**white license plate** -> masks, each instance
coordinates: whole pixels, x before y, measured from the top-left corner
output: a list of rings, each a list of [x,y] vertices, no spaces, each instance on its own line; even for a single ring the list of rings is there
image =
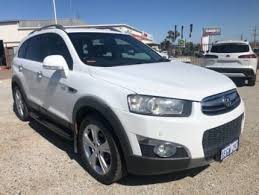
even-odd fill
[[[239,140],[235,140],[235,141],[231,143],[227,146],[221,150],[221,158],[219,159],[223,160],[227,158],[236,151],[238,150],[239,144]]]

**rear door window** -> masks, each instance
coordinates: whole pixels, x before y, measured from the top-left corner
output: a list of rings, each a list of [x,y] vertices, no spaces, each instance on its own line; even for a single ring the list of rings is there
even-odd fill
[[[236,53],[249,52],[249,46],[247,44],[235,43],[229,43],[227,44],[221,44],[213,45],[211,49],[211,52],[216,53]]]

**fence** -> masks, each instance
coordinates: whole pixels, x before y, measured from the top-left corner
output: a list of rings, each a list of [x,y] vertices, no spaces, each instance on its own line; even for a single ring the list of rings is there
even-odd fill
[[[173,46],[174,47],[170,50],[172,51],[168,51],[168,56],[172,57],[171,58],[182,62],[189,63],[202,66],[203,64],[203,55],[209,51],[212,45],[213,44],[198,44],[186,43],[185,47]]]
[[[8,68],[11,67],[11,64],[18,46],[19,42],[5,42],[4,45],[4,54],[5,52],[4,58],[5,58],[4,60],[5,64]]]

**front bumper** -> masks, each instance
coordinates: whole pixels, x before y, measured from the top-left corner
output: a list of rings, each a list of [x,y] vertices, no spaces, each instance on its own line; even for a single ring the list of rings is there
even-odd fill
[[[176,159],[171,159],[151,158],[139,156],[133,155],[135,156],[131,156],[128,160],[128,164],[127,168],[130,173],[138,175],[154,175],[170,173],[176,171],[184,170],[189,169],[196,167],[206,166],[209,162],[204,159],[192,159],[188,158]]]
[[[128,160],[128,172],[135,174],[149,175],[169,173],[174,171],[178,171],[208,165],[210,161],[215,160],[220,161],[221,150],[225,147],[234,141],[239,139],[240,133],[241,133],[242,123],[244,119],[244,115],[242,114],[237,118],[230,122],[215,128],[206,130],[204,134],[202,143],[205,157],[197,159],[192,159],[188,156],[182,154],[182,157],[178,157],[174,156],[173,158],[160,158],[156,156],[152,157],[142,156],[131,156]]]
[[[192,114],[188,117],[157,117],[134,114],[129,112],[116,110],[116,113],[122,124],[128,137],[133,154],[126,158],[127,168],[130,173],[139,174],[160,174],[207,165],[211,159],[205,159],[205,154],[203,146],[203,138],[205,131],[221,126],[234,120],[244,114],[244,104],[242,100],[239,106],[230,112],[213,116],[209,116],[202,113],[201,108],[201,104],[198,102],[194,102],[193,105]],[[143,156],[137,137],[137,135],[145,137],[174,143],[182,145],[186,150],[189,157],[172,159],[168,158],[156,158]],[[244,116],[242,120],[241,131],[243,130],[244,122]]]

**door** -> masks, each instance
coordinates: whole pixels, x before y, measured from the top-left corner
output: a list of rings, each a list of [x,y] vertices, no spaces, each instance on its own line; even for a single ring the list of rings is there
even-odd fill
[[[20,47],[18,52],[17,57],[14,58],[13,63],[13,70],[15,73],[20,79],[28,99],[33,103],[40,106],[43,104],[40,93],[42,93],[41,88],[41,73],[40,75],[42,68],[42,60],[40,48],[41,48],[40,40],[40,36],[37,36],[30,38],[23,43]]]
[[[28,91],[27,95],[30,100],[31,101],[39,106],[43,106],[43,97],[44,91],[42,91],[42,65],[43,57],[42,52],[41,35],[38,35],[31,38],[27,41],[27,46],[24,59],[21,59],[20,62],[19,66],[24,75],[25,78],[28,86]]]
[[[42,36],[42,40],[44,51],[43,50],[44,57],[51,55],[60,55],[64,57],[68,65],[69,70],[67,76],[64,75],[63,71],[58,70],[54,70],[44,69],[41,71],[43,76],[41,81],[42,83],[41,87],[41,91],[44,91],[43,98],[42,96],[43,102],[43,108],[50,113],[56,116],[69,122],[71,117],[70,116],[72,111],[73,103],[72,103],[75,98],[73,89],[70,84],[73,73],[72,68],[73,63],[72,58],[66,44],[61,36],[57,34],[53,33],[47,33]]]

